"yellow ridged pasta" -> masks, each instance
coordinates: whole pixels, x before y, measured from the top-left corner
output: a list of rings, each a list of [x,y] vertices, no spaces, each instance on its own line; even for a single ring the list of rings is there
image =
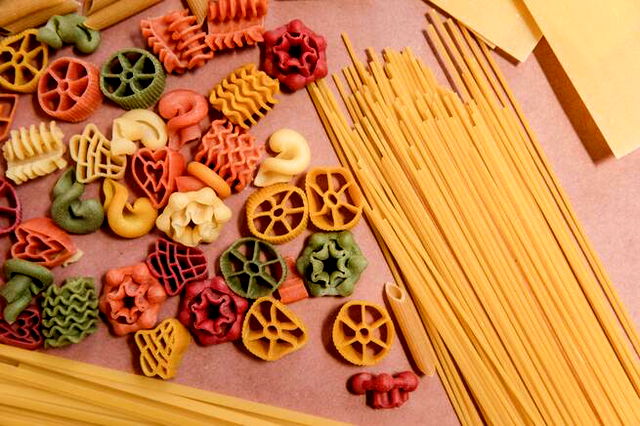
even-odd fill
[[[0,0],[0,10],[2,10],[2,15],[0,15],[0,27],[3,27],[16,21],[23,17],[37,12],[43,9],[57,5],[64,2],[66,0],[30,0],[19,2],[12,0]]]
[[[185,0],[191,12],[197,19],[198,24],[202,24],[206,18],[209,6],[209,0]]]
[[[104,8],[120,0],[86,0],[84,7],[84,14],[87,16],[91,15]]]
[[[48,2],[47,7],[34,10],[32,13],[25,14],[18,19],[13,20],[5,24],[0,26],[8,32],[11,33],[18,33],[27,29],[39,27],[48,21],[51,16],[58,15],[64,15],[75,12],[77,11],[79,7],[77,2],[73,0],[64,0],[61,2],[56,0]],[[23,5],[23,2],[12,0],[10,0],[17,4]],[[4,16],[4,8],[3,11]]]
[[[102,30],[120,22],[164,0],[118,0],[97,10],[89,15],[84,23],[86,27],[96,30]]]

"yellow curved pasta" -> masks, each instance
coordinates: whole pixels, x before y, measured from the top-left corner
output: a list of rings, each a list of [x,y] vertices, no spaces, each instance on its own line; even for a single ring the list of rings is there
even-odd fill
[[[113,232],[122,237],[127,238],[137,238],[147,234],[153,229],[158,214],[148,197],[143,197],[137,198],[133,204],[128,202],[129,191],[124,185],[109,179],[105,179],[103,186],[103,190],[105,198],[103,205],[109,226]]]
[[[28,180],[43,176],[65,167],[67,163],[63,156],[66,150],[66,146],[63,142],[64,135],[53,120],[49,125],[42,123],[28,127],[24,127],[11,131],[11,138],[3,145],[3,154],[7,164],[6,177],[12,180],[15,184],[20,184]]]
[[[278,183],[285,183],[290,181],[292,177],[301,173],[309,166],[311,155],[307,140],[299,133],[291,129],[284,128],[277,131],[272,134],[269,140],[269,148],[279,154],[274,158],[268,158],[263,161],[254,180],[256,186],[263,187]]]
[[[210,102],[213,107],[221,112],[232,122],[244,128],[248,128],[257,122],[255,117],[260,118],[278,101],[273,97],[279,92],[279,83],[262,71],[257,70],[256,66],[251,63],[240,67],[227,76],[224,80],[214,87],[210,95]]]
[[[95,124],[91,123],[85,126],[83,133],[72,137],[69,144],[71,157],[77,163],[76,172],[76,181],[83,183],[90,183],[102,177],[104,178],[119,179],[123,177],[126,169],[126,156],[121,156],[113,155],[111,151],[111,142],[98,129]]]
[[[187,246],[194,247],[202,242],[209,243],[217,239],[220,234],[222,225],[231,219],[232,212],[218,197],[213,189],[208,186],[197,191],[173,193],[170,197],[167,205],[162,213],[156,220],[157,227],[175,241]]]
[[[135,142],[139,141],[144,146],[152,150],[156,150],[166,145],[168,140],[166,125],[162,118],[157,114],[151,111],[142,109],[134,109],[123,114],[113,121],[112,133],[111,150],[112,155],[129,155],[134,154],[137,148]]]

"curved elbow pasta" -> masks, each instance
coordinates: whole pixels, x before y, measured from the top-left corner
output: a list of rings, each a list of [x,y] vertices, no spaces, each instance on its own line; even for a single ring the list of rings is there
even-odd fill
[[[166,125],[160,116],[151,111],[143,109],[133,109],[123,114],[113,121],[112,133],[111,150],[112,155],[130,155],[136,152],[136,148],[135,142],[139,141],[144,146],[152,150],[156,150],[166,146],[168,138]]]
[[[286,183],[290,181],[292,177],[303,172],[309,166],[311,155],[308,143],[304,137],[299,133],[293,130],[284,128],[279,130],[272,134],[269,140],[269,145],[270,149],[279,154],[274,158],[268,158],[263,161],[254,180],[256,186],[263,187],[278,183]]]
[[[70,141],[70,153],[73,160],[77,162],[76,175],[77,181],[81,183],[90,183],[100,178],[119,179],[123,177],[126,169],[126,156],[121,156],[113,155],[111,151],[111,141],[104,136],[98,129],[95,124],[89,123],[84,129],[82,134],[73,136]]]
[[[53,120],[48,127],[44,122],[37,125],[32,125],[28,128],[24,127],[11,131],[11,138],[3,145],[3,154],[7,164],[6,177],[10,179],[17,184],[45,175],[66,167],[67,163],[63,156],[66,150],[66,146],[63,142],[64,135]]]
[[[190,247],[196,247],[200,242],[208,243],[214,241],[219,237],[223,224],[231,220],[232,212],[217,196],[212,188],[206,187],[197,191],[184,193],[173,193],[169,198],[168,204],[156,221],[157,227],[175,241]]]
[[[104,207],[109,226],[113,232],[122,237],[127,238],[138,238],[150,232],[154,225],[157,215],[157,211],[148,198],[144,197],[139,198],[132,204],[128,202],[129,193],[127,188],[123,185],[110,179],[105,179],[103,186],[103,190],[105,198]]]
[[[208,116],[209,109],[206,98],[195,91],[184,89],[178,89],[166,93],[160,100],[158,106],[158,110],[160,114],[164,119],[168,119],[167,125],[167,129],[169,136],[169,146],[173,149],[179,149],[187,143],[200,139],[201,133],[200,122]]]

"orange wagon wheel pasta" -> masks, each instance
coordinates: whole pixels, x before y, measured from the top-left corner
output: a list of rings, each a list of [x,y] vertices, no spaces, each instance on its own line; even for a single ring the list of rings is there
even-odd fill
[[[6,38],[0,42],[0,86],[6,89],[18,92],[29,93],[36,91],[38,81],[48,64],[48,46],[42,43],[37,40],[37,30],[30,29],[16,35]]]
[[[246,206],[247,221],[250,232],[255,236],[274,244],[281,244],[290,241],[299,235],[306,228],[308,220],[308,208],[306,196],[300,188],[289,184],[275,184],[256,191],[248,198]]]
[[[320,229],[326,231],[337,231],[348,230],[354,227],[361,217],[363,209],[363,199],[362,194],[351,173],[345,167],[319,167],[309,170],[305,180],[305,187],[308,200],[311,222]]]
[[[102,94],[99,87],[99,70],[91,64],[75,58],[62,57],[52,62],[40,79],[38,86],[38,100],[41,107],[48,115],[61,120],[72,122],[80,122],[89,117],[102,103]]]

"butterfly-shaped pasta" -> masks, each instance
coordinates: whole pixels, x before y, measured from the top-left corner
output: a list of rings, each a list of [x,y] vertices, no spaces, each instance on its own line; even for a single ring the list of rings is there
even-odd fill
[[[66,150],[66,146],[63,141],[64,135],[53,120],[49,125],[41,122],[38,126],[32,125],[28,128],[23,127],[16,130],[12,130],[10,140],[3,145],[3,154],[7,164],[6,177],[19,184],[35,178],[49,174],[59,169],[66,167],[67,162],[63,157]]]
[[[73,136],[70,141],[70,155],[77,164],[76,171],[76,180],[81,183],[90,183],[102,177],[113,179],[119,179],[124,176],[126,165],[126,156],[117,156],[112,154],[111,149],[111,143],[98,129],[95,124],[89,123],[84,129],[82,134]]]

